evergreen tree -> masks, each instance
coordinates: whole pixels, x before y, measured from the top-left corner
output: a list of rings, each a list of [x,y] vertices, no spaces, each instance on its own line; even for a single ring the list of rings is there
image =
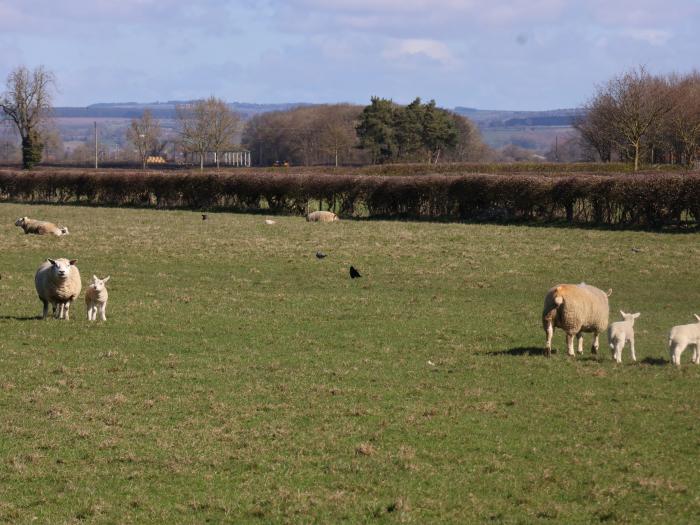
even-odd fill
[[[457,145],[458,139],[458,134],[456,126],[448,111],[437,107],[435,101],[433,99],[423,107],[423,144],[428,152],[428,159],[429,163],[437,163],[442,151],[453,148]]]
[[[414,157],[421,153],[424,148],[423,138],[424,116],[425,111],[420,98],[417,98],[408,105],[397,109],[396,113],[395,128],[395,132],[398,148],[398,154],[399,158],[404,159]]]
[[[360,143],[359,148],[368,149],[371,153],[373,163],[379,163],[394,159],[397,155],[399,150],[396,138],[395,126],[397,106],[390,100],[372,97],[370,105],[364,108],[360,117],[360,121],[356,129]]]

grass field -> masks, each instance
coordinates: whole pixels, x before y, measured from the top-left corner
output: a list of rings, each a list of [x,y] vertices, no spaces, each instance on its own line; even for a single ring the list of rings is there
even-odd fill
[[[198,213],[1,204],[0,221],[0,522],[47,523],[361,522],[370,523],[697,523],[700,518],[698,452],[700,444],[699,367],[690,364],[687,350],[680,370],[668,365],[666,338],[671,325],[691,322],[700,309],[698,297],[699,235],[411,222],[345,221],[335,224],[306,224],[302,218],[281,217],[270,227],[258,215],[212,214],[203,222]],[[626,348],[623,366],[612,363],[606,343],[598,357],[590,355],[588,336],[584,357],[567,358],[561,331],[555,334],[556,353],[550,360],[541,355],[544,337],[540,319],[543,295],[553,283],[582,281],[612,289],[611,319],[618,320],[617,309],[643,312],[636,326],[638,364],[632,364]],[[69,322],[36,320],[42,308],[34,290],[33,273],[44,258],[75,257],[83,277],[111,275],[107,323],[87,323],[82,293]],[[12,224],[20,214],[67,224],[72,234],[61,239],[26,235]],[[365,275],[352,282],[346,273],[351,263]],[[318,249],[330,254],[324,261],[313,257]]]

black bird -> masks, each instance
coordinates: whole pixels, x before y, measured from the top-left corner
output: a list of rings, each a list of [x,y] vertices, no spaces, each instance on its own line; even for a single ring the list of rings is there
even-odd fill
[[[208,216],[207,214],[202,214],[202,220],[207,220]]]
[[[349,271],[350,275],[351,278],[353,279],[357,278],[362,277],[358,270],[351,266]]]
[[[317,251],[315,255],[316,255],[316,258],[321,259],[322,259],[328,256],[324,253],[320,251]]]

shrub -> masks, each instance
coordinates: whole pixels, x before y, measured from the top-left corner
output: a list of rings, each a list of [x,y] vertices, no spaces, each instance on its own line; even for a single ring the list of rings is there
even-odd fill
[[[71,203],[97,205],[195,209],[214,209],[251,212],[266,211],[277,213],[303,214],[311,202],[332,209],[342,216],[514,222],[562,222],[613,226],[655,228],[696,226],[700,215],[700,174],[667,173],[602,175],[598,174],[541,174],[537,173],[394,176],[373,175],[306,173],[230,172],[226,173],[150,172],[67,170],[24,172],[16,170],[0,170],[0,199],[6,201]]]

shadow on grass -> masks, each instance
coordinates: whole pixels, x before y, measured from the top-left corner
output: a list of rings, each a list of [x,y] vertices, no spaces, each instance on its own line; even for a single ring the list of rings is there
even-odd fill
[[[494,351],[488,352],[487,355],[500,355],[521,356],[526,355],[530,356],[535,355],[544,356],[545,352],[544,348],[540,347],[516,347],[510,349]],[[557,353],[554,349],[551,353]]]
[[[669,364],[669,360],[662,358],[647,357],[640,361],[641,364],[653,366],[664,366],[668,364]]]
[[[40,316],[28,316],[30,317],[24,316],[25,317],[19,316],[0,316],[0,320],[7,320],[24,321],[37,320],[41,320],[42,316],[38,315]]]

